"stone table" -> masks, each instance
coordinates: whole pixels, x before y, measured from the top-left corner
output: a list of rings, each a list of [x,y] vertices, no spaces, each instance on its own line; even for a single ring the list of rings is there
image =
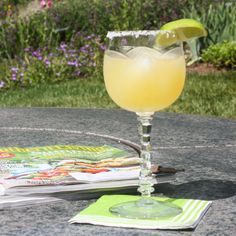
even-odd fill
[[[19,236],[34,235],[50,235],[57,236],[66,235],[70,236],[77,235],[127,235],[131,236],[168,235],[236,235],[236,213],[235,209],[236,197],[236,124],[234,120],[168,113],[158,113],[154,115],[152,136],[153,154],[153,163],[158,163],[164,166],[171,166],[179,168],[185,168],[185,172],[179,172],[171,182],[159,184],[155,193],[175,198],[189,198],[207,200],[212,200],[213,204],[195,230],[172,231],[158,230],[147,230],[131,229],[75,224],[67,224],[70,218],[97,199],[79,200],[75,197],[69,200],[24,206],[0,210],[0,235],[4,236],[21,235]],[[80,139],[80,132],[93,133],[125,139],[135,143],[139,143],[137,132],[137,123],[135,114],[121,110],[87,109],[40,108],[1,108],[0,113],[0,146],[35,146],[61,144],[75,144],[80,145],[89,144],[104,144],[104,139],[95,136]],[[113,143],[111,139],[106,139],[107,144]]]

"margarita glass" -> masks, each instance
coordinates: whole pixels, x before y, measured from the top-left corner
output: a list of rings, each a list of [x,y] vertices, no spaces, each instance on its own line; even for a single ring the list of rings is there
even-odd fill
[[[150,141],[151,129],[151,122],[154,112],[158,111],[171,105],[180,95],[183,89],[185,80],[185,62],[183,48],[181,42],[176,43],[176,36],[174,31],[121,31],[119,32],[108,32],[107,37],[109,40],[109,45],[104,56],[104,80],[107,91],[112,100],[123,109],[137,113],[139,124],[139,131],[141,138],[141,149],[140,153],[141,161],[141,169],[139,179],[139,186],[138,191],[142,194],[140,200],[133,202],[128,202],[116,205],[110,208],[111,212],[123,217],[144,219],[153,218],[157,218],[177,215],[183,211],[171,203],[167,203],[156,201],[151,198],[151,194],[154,190],[153,185],[151,167]]]

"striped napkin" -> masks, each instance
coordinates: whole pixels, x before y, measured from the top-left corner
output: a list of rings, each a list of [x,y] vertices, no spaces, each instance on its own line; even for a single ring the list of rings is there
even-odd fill
[[[160,201],[166,201],[171,202],[176,205],[182,208],[182,213],[176,216],[172,217],[168,217],[156,219],[129,219],[116,216],[109,212],[109,208],[114,205],[124,202],[138,200],[141,196],[121,195],[104,195],[95,202],[68,221],[71,223],[85,223],[97,225],[111,226],[132,228],[149,229],[180,229],[195,228],[212,203],[211,201],[196,200],[188,199],[176,199],[160,197],[153,197],[153,199]]]

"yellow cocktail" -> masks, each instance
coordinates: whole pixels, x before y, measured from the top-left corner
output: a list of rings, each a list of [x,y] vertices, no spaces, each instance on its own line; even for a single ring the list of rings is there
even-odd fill
[[[159,52],[158,50],[146,47],[136,47],[124,54],[110,50],[106,51],[104,59],[104,76],[106,88],[110,96],[116,104],[127,110],[138,112],[152,112],[160,110],[172,104],[179,96],[184,86],[185,78],[185,61],[182,49],[180,46],[164,53]]]
[[[123,32],[109,32],[107,36],[109,39],[109,46],[104,55],[104,77],[106,88],[113,101],[122,108],[138,113],[139,129],[141,140],[140,158],[142,159],[139,180],[139,186],[138,190],[141,194],[142,198],[136,201],[122,203],[115,205],[110,208],[110,212],[123,217],[143,219],[150,218],[156,218],[179,215],[183,210],[171,203],[166,203],[155,201],[150,198],[151,194],[154,190],[151,168],[150,137],[151,131],[151,121],[155,111],[158,111],[172,104],[179,96],[183,90],[185,79],[185,64],[184,55],[181,42],[178,42],[176,33],[172,31],[125,31]]]

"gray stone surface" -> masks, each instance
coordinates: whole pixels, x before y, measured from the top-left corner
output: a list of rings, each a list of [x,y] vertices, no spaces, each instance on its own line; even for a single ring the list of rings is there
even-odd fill
[[[0,236],[24,235],[54,235],[121,235],[137,236],[156,235],[236,235],[236,212],[235,208],[236,198],[236,122],[231,120],[185,115],[179,115],[171,113],[158,113],[154,116],[152,137],[153,151],[153,162],[166,166],[184,167],[186,171],[178,174],[173,182],[158,185],[155,194],[163,194],[170,197],[192,198],[197,199],[212,200],[213,204],[195,230],[173,231],[128,229],[86,225],[69,225],[67,221],[78,212],[96,200],[64,201],[10,209],[0,210]],[[33,146],[53,144],[100,144],[106,142],[113,145],[112,140],[80,135],[76,133],[67,133],[59,130],[63,129],[104,134],[126,139],[138,143],[139,141],[136,129],[137,124],[135,114],[120,110],[86,109],[59,109],[51,108],[15,109],[0,109],[0,146]],[[36,129],[45,128],[54,130],[15,130],[11,127]]]

